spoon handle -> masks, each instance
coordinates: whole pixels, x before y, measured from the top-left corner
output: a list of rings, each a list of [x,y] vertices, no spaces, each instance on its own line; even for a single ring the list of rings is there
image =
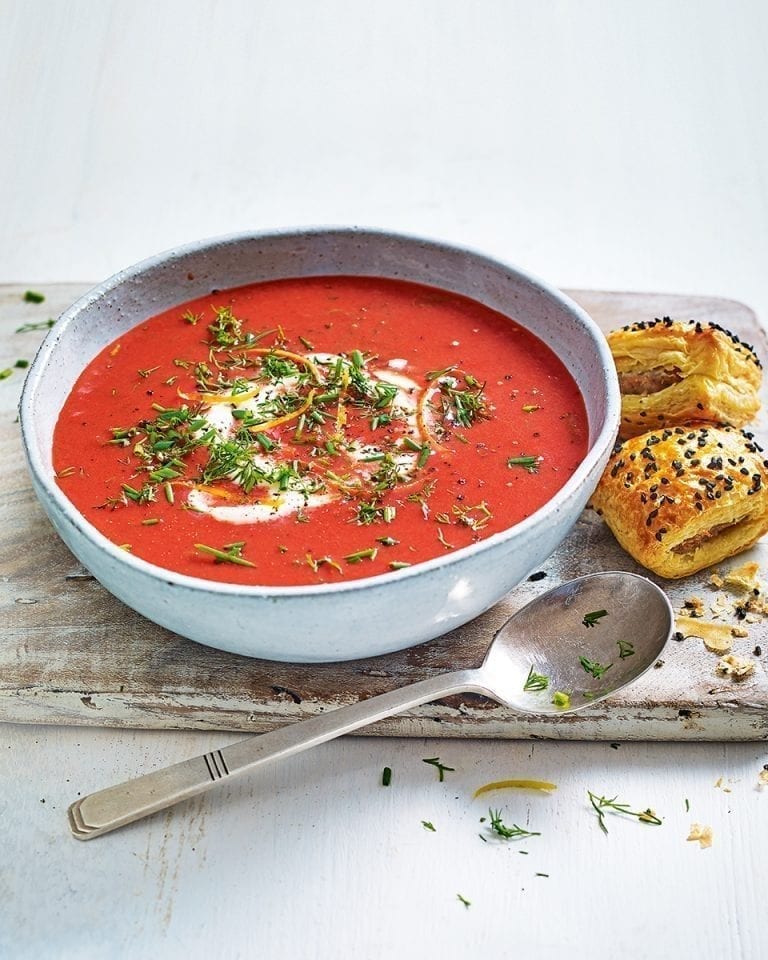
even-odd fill
[[[226,747],[167,767],[83,797],[70,806],[68,812],[71,831],[76,838],[86,840],[108,832],[211,789],[223,780],[268,762],[286,757],[374,722],[447,695],[470,691],[488,695],[489,691],[481,684],[480,670],[464,670],[436,676],[263,734],[238,741]]]

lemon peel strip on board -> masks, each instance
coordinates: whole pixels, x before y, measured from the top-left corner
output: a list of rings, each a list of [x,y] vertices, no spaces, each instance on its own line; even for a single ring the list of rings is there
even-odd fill
[[[496,781],[485,784],[476,789],[473,795],[473,799],[478,797],[486,793],[502,789],[530,789],[542,792],[549,792],[557,789],[557,785],[546,781],[530,779],[508,779],[506,780]]]

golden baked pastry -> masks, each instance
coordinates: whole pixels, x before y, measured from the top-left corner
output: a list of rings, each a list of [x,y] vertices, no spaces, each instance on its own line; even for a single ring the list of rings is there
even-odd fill
[[[760,406],[759,392],[762,378],[761,366],[753,348],[716,324],[691,321],[683,322],[664,317],[653,321],[636,323],[611,332],[607,337],[619,377],[622,399],[621,436],[626,437],[694,420],[743,426],[753,418]]]
[[[639,435],[617,445],[592,499],[592,505],[603,517],[621,546],[643,565],[661,576],[674,579],[687,576],[748,548],[768,530],[768,462],[750,434],[728,427],[716,427],[701,422]]]

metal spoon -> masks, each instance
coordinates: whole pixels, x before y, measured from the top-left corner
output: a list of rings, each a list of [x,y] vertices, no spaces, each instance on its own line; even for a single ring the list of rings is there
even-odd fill
[[[94,838],[210,789],[226,778],[293,754],[392,715],[445,696],[467,692],[484,695],[522,713],[559,716],[585,708],[626,686],[655,664],[672,632],[674,616],[666,595],[649,580],[631,573],[605,572],[578,578],[543,594],[515,613],[497,632],[480,667],[443,674],[213,751],[81,798],[70,806],[68,813],[72,834],[82,840]]]

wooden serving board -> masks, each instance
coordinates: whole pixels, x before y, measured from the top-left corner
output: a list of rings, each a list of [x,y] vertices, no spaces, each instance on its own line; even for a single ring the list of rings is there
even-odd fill
[[[145,728],[212,729],[258,732],[448,670],[477,666],[493,633],[514,611],[543,590],[583,573],[612,569],[644,572],[618,547],[602,521],[591,510],[584,513],[571,534],[540,571],[547,576],[521,585],[486,614],[437,640],[397,654],[341,664],[293,665],[249,659],[202,646],[157,627],[116,600],[77,562],[53,530],[33,494],[23,459],[15,410],[25,370],[15,369],[0,385],[0,720]],[[750,636],[734,640],[734,653],[755,655],[756,671],[740,683],[716,675],[717,658],[696,637],[670,643],[658,665],[625,692],[579,713],[554,720],[522,716],[474,694],[448,698],[380,723],[362,732],[421,737],[706,740],[768,740],[768,620],[747,625]],[[735,301],[691,296],[571,291],[604,330],[637,320],[669,315],[683,319],[714,320],[755,345],[762,358],[768,358],[767,340],[752,310]],[[44,333],[17,329],[56,316],[88,288],[82,284],[59,284],[39,288],[46,298],[43,304],[25,303],[23,286],[0,286],[0,369],[12,367],[17,359],[31,359]],[[667,590],[676,611],[693,595],[711,603],[716,595],[705,573],[681,582],[657,581]],[[768,545],[758,545],[751,553],[759,561],[768,559]]]

